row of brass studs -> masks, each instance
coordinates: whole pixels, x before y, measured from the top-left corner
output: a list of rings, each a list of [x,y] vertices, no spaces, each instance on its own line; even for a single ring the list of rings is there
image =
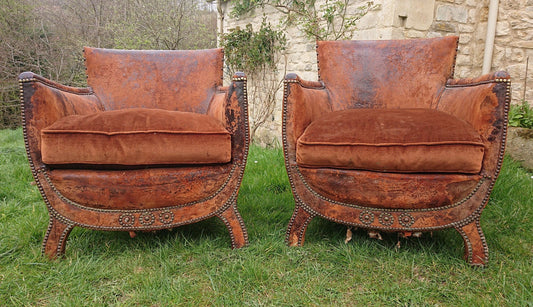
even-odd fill
[[[368,226],[374,223],[375,219],[375,215],[372,211],[367,210],[360,212],[359,219],[361,223]],[[411,226],[415,222],[415,218],[409,213],[403,212],[398,217],[398,221],[402,226],[407,228]],[[391,213],[383,212],[378,215],[378,220],[382,225],[387,226],[391,226],[394,222],[394,217]]]
[[[136,218],[134,214],[130,213],[124,213],[119,216],[119,224],[125,227],[130,227],[134,225]],[[140,223],[144,226],[149,226],[155,223],[155,215],[151,212],[144,212],[138,215],[138,219]],[[160,223],[166,225],[171,223],[174,219],[174,213],[169,210],[165,210],[159,213],[158,219]]]
[[[243,103],[242,108],[244,113],[242,116],[244,128],[245,138],[245,146],[243,159],[238,178],[238,184],[235,190],[227,202],[228,205],[223,206],[223,210],[218,210],[217,215],[226,225],[229,231],[230,236],[231,240],[232,248],[236,248],[236,244],[234,234],[229,223],[229,221],[220,214],[226,210],[234,210],[235,215],[244,234],[244,239],[246,243],[249,241],[248,234],[243,220],[237,209],[237,201],[236,199],[240,184],[242,180],[249,151],[249,135],[248,112],[248,101],[247,84],[247,80],[246,76],[234,78],[233,79],[234,82],[243,82]],[[233,208],[228,208],[231,206]]]

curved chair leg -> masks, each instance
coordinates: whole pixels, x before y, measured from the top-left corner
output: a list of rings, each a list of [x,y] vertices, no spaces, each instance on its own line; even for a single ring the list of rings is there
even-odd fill
[[[51,259],[57,258],[63,255],[65,250],[66,241],[74,225],[66,224],[60,221],[54,217],[50,216],[49,226],[43,241],[42,252]]]
[[[488,249],[485,238],[479,223],[479,217],[468,224],[461,227],[456,228],[463,238],[465,246],[464,253],[464,257],[467,262],[471,265],[476,266],[485,266],[488,262]]]
[[[232,248],[240,248],[246,246],[248,243],[248,235],[244,223],[240,214],[237,209],[236,202],[235,202],[225,210],[217,215],[224,223],[228,229],[231,237],[232,244]]]
[[[290,246],[302,246],[304,242],[305,238],[305,233],[307,229],[308,224],[315,216],[304,210],[302,206],[297,205],[294,211],[287,230],[286,237],[287,244]]]

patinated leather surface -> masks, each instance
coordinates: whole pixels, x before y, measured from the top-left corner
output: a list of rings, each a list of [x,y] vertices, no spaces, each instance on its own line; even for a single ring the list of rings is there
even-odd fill
[[[470,124],[446,113],[430,109],[350,109],[328,113],[310,124],[297,142],[296,159],[298,165],[308,167],[325,167],[345,169],[355,169],[388,172],[425,173],[479,173],[483,158],[484,146],[479,135]]]
[[[50,126],[41,131],[42,137],[41,153],[43,162],[49,165],[60,164],[119,165],[197,164],[224,163],[231,161],[231,136],[218,119],[208,115],[195,113],[154,109],[132,108],[112,111],[100,112],[88,115],[72,115],[60,119]]]
[[[216,193],[224,184],[228,178],[228,173],[232,170],[232,165],[227,163],[220,165],[168,167],[156,167],[141,169],[122,170],[104,169],[89,170],[85,169],[54,169],[49,172],[49,178],[58,192],[63,196],[72,201],[93,208],[119,210],[127,210],[163,208],[201,201]]]
[[[385,209],[401,209],[412,210],[438,208],[451,205],[464,199],[474,190],[481,178],[481,175],[451,174],[423,174],[389,173],[359,170],[347,170],[328,168],[316,168],[298,167],[298,171],[303,177],[308,187],[309,191],[313,191],[331,200],[341,202],[348,206],[351,204],[363,207]]]
[[[217,87],[222,85],[223,53],[222,49],[198,50],[186,50],[144,51],[102,49],[86,47],[84,51],[89,85],[105,106],[107,110],[112,110],[135,107],[150,108],[189,112],[206,113],[210,101]]]
[[[415,44],[412,40],[358,41],[328,41],[318,42],[317,52],[320,78],[324,83],[329,91],[333,110],[340,110],[350,108],[431,108],[438,94],[442,90],[446,80],[452,77],[458,38],[454,35],[448,37],[418,40]],[[404,100],[409,97],[408,103]]]

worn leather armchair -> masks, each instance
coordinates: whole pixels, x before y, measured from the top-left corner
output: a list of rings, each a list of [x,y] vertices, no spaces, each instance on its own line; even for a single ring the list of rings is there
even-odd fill
[[[89,88],[77,88],[61,85],[30,72],[22,73],[19,77],[26,148],[33,175],[50,214],[50,223],[43,242],[43,252],[51,258],[63,255],[68,234],[76,226],[99,230],[122,231],[145,231],[171,228],[216,216],[224,222],[230,232],[232,247],[237,248],[247,245],[248,239],[245,227],[237,208],[236,200],[245,166],[249,145],[247,106],[246,79],[244,74],[237,73],[228,87],[222,87],[223,53],[221,49],[189,51],[132,51],[90,48],[84,48]]]
[[[322,41],[317,43],[319,82],[306,81],[293,74],[287,74],[285,81],[283,116],[283,143],[286,166],[295,201],[295,209],[288,227],[286,239],[289,245],[303,245],[307,224],[317,216],[339,223],[362,228],[370,231],[398,232],[405,236],[447,228],[455,228],[464,239],[466,260],[473,265],[486,265],[488,260],[488,248],[480,224],[480,215],[487,203],[495,181],[499,173],[504,152],[508,109],[510,98],[510,76],[505,72],[497,72],[474,79],[453,79],[458,36],[429,39],[380,41]]]

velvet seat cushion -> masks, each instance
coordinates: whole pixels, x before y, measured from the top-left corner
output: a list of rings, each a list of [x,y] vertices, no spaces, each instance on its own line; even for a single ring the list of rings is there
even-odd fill
[[[480,173],[484,152],[484,146],[479,135],[470,124],[444,112],[428,109],[349,109],[351,110],[336,111],[326,114],[321,118],[312,122],[298,139],[296,152],[298,165],[309,167],[318,167],[365,170],[385,172],[428,173],[440,172],[447,173]]]
[[[225,163],[231,161],[231,135],[219,120],[207,115],[185,112],[150,109],[135,108],[110,111],[106,111],[88,115],[75,115],[62,118],[43,130],[41,134],[41,152],[43,162],[47,164],[83,164],[106,165],[148,165]]]

